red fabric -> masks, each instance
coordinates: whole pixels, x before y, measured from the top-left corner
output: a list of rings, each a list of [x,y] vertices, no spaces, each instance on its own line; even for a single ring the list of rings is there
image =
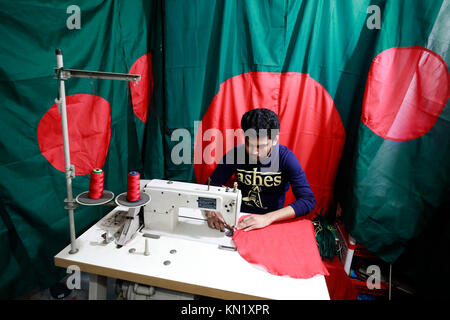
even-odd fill
[[[130,69],[129,74],[137,74],[141,75],[141,80],[137,82],[130,82],[130,89],[132,98],[133,110],[135,114],[144,124],[147,120],[147,113],[149,100],[151,99],[153,92],[153,84],[152,61],[152,57],[151,53],[146,53],[135,61]]]
[[[281,120],[280,142],[294,152],[304,170],[317,202],[316,210],[323,208],[325,213],[331,207],[335,177],[345,141],[345,130],[333,101],[327,91],[315,80],[307,74],[292,72],[283,73],[271,72],[249,72],[231,78],[222,83],[219,91],[212,101],[197,131],[194,149],[194,167],[197,183],[205,183],[214,170],[222,156],[233,147],[233,141],[238,140],[234,145],[245,143],[242,134],[235,138],[232,131],[240,128],[240,121],[243,114],[247,111],[257,108],[268,108],[277,113]],[[293,202],[295,198],[290,189],[286,196],[286,204]],[[232,133],[227,135],[227,130]]]
[[[439,55],[423,47],[396,47],[384,51],[375,58],[372,64],[367,81],[361,121],[376,134],[385,139],[400,141],[405,141],[415,139],[425,134],[432,128],[446,104],[449,97],[449,91],[450,79],[446,64]]]
[[[323,262],[327,269],[329,275],[325,277],[331,301],[332,300],[354,300],[357,298],[358,292],[352,283],[349,276],[346,273],[343,266],[338,257],[334,257],[332,261],[327,260]]]
[[[75,165],[75,174],[80,175],[88,174],[95,168],[102,168],[104,164],[108,150],[111,134],[110,123],[111,125],[110,105],[108,101],[101,97],[95,95],[85,94],[66,95],[66,106],[69,136],[70,154],[71,164]],[[40,150],[43,156],[58,170],[64,172],[65,168],[61,116],[55,103],[45,114],[40,121],[37,130],[37,134]]]
[[[310,278],[316,275],[328,275],[327,270],[322,262],[316,241],[314,232],[314,228],[310,220],[301,219],[278,222],[261,229],[256,229],[249,231],[237,230],[232,238],[235,243],[238,251],[241,256],[250,263],[262,266],[271,274],[282,276],[289,276],[293,278]]]
[[[358,292],[351,281],[338,257],[335,257],[331,260],[322,261],[319,253],[312,223],[309,219],[300,218],[295,220],[289,220],[275,223],[265,228],[248,231],[238,230],[234,234],[233,239],[241,256],[250,263],[261,266],[271,274],[282,276],[289,276],[293,278],[310,278],[318,274],[324,275],[331,300],[356,300]]]

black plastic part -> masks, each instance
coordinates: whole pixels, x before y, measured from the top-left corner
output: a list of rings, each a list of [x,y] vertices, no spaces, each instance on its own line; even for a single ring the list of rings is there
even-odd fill
[[[52,297],[52,298],[57,299],[63,299],[71,294],[72,290],[68,289],[66,285],[62,283],[56,283],[56,284],[50,287],[49,290]]]

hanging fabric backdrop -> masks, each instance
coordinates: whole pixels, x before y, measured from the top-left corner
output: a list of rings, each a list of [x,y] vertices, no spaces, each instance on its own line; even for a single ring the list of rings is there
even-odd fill
[[[46,288],[65,276],[65,270],[54,267],[53,256],[70,242],[67,210],[63,210],[66,196],[61,121],[55,102],[58,86],[53,74],[56,63],[55,48],[62,48],[65,68],[125,73],[132,72],[141,74],[143,79],[137,86],[130,86],[124,81],[73,79],[66,80],[67,107],[71,161],[75,168],[76,177],[73,181],[73,196],[89,189],[89,174],[96,166],[105,170],[105,188],[117,194],[126,189],[126,176],[129,169],[142,169],[142,150],[148,101],[152,96],[151,49],[149,37],[153,3],[146,1],[136,1],[133,7],[127,1],[77,0],[80,16],[80,29],[68,28],[74,23],[72,1],[0,1],[0,95],[1,99],[0,168],[0,253],[0,298],[13,298],[37,286]],[[86,207],[80,206],[75,211],[76,232],[78,236],[107,212],[108,208]]]
[[[66,68],[141,74],[142,81],[132,84],[118,81],[71,79],[66,82],[71,153],[77,176],[73,182],[75,195],[88,189],[90,169],[101,166],[106,174],[106,188],[116,193],[124,192],[128,170],[139,170],[145,179],[158,178],[204,183],[215,168],[215,164],[195,164],[205,156],[218,160],[228,149],[226,130],[239,128],[242,113],[254,108],[268,108],[278,113],[281,120],[280,142],[296,153],[315,194],[317,205],[311,217],[322,208],[329,214],[338,200],[342,206],[345,226],[356,240],[388,262],[395,261],[432,220],[450,190],[449,78],[448,59],[450,5],[447,0],[297,0],[198,0],[78,1],[80,29],[70,28],[74,13],[71,1],[21,1],[0,1],[0,96],[1,100],[0,169],[0,272],[0,298],[14,297],[36,286],[46,287],[59,280],[66,272],[53,266],[53,256],[69,243],[68,218],[62,204],[66,194],[59,114],[55,105],[57,86],[54,76],[55,48],[62,48]],[[107,209],[78,207],[75,216],[78,235],[105,214]],[[192,147],[181,152],[186,163],[174,163],[172,156],[181,141]],[[190,133],[187,142],[174,138],[173,131],[186,128]],[[221,145],[217,139],[219,130],[226,139]],[[214,132],[206,140],[204,132]],[[290,192],[286,201],[293,201]]]

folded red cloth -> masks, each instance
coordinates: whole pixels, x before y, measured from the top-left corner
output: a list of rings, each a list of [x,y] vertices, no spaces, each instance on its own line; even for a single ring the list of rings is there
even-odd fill
[[[313,224],[310,220],[296,219],[278,222],[261,229],[255,229],[250,231],[238,230],[234,233],[233,239],[240,254],[244,259],[251,263],[263,266],[271,274],[283,276],[289,276],[293,278],[310,278],[316,275],[329,275],[329,274],[321,259],[316,241]]]

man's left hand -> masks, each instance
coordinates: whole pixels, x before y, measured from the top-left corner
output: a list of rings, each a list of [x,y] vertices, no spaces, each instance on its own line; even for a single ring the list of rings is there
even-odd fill
[[[271,224],[270,217],[266,214],[261,215],[257,214],[255,214],[246,217],[240,221],[238,225],[238,229],[244,229],[244,231],[249,231],[255,229],[263,228]]]

